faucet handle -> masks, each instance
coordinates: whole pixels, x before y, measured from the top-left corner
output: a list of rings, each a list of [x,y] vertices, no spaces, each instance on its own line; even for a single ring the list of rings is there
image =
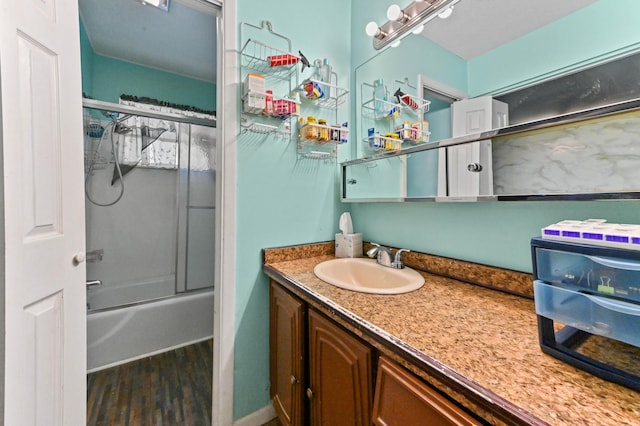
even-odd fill
[[[393,268],[400,269],[404,268],[402,252],[409,252],[412,250],[406,249],[398,249],[395,255],[394,261],[392,264]]]
[[[371,245],[375,246],[372,249],[368,250],[366,254],[367,254],[368,257],[373,258],[377,254],[380,247],[382,247],[378,244],[373,242],[371,242]]]

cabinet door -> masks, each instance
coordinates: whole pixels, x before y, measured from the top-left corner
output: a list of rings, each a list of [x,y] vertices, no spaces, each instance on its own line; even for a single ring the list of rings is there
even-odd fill
[[[493,195],[492,150],[491,139],[447,148],[446,156],[441,152],[440,161],[447,161],[448,196],[470,196]],[[452,103],[452,136],[456,137],[483,132],[508,125],[508,105],[495,100],[488,96],[476,98],[459,101]],[[443,195],[444,186],[440,185],[439,195]],[[442,183],[445,176],[439,176]]]
[[[324,317],[313,310],[309,310],[309,342],[310,384],[307,394],[310,399],[311,425],[339,426],[343,425],[356,426],[367,426],[371,424],[372,386],[372,352],[370,348]]]
[[[444,397],[439,394],[408,371],[384,357],[380,357],[378,368],[373,415],[373,424],[380,426],[401,426],[418,425],[441,426],[458,426],[481,425],[481,424]]]
[[[271,385],[270,394],[275,410],[284,426],[303,425],[304,403],[304,304],[277,284],[271,280],[270,289],[271,293],[270,302],[270,379]]]

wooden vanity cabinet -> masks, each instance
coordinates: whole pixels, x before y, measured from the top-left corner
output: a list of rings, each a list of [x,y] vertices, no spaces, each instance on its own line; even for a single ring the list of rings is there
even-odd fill
[[[371,411],[373,396],[373,384],[372,349],[314,310],[309,309],[309,386],[307,394],[310,400],[311,425],[335,426],[340,425],[367,426],[371,425]]]
[[[312,309],[306,309],[306,304],[272,280],[270,286],[270,394],[274,408],[283,425],[362,426],[371,426],[371,412],[373,401],[373,350],[368,346],[332,321]],[[309,406],[309,414],[304,412]],[[305,356],[307,348],[309,356]]]
[[[404,368],[384,357],[380,357],[377,372],[377,376],[373,414],[373,423],[378,426],[397,426],[418,425],[441,426],[461,426],[482,425],[480,423],[453,403],[441,395]]]
[[[275,410],[284,426],[300,426],[304,424],[305,360],[304,356],[305,342],[305,304],[271,280],[270,288],[270,395]]]
[[[473,426],[482,424],[403,367],[384,357],[378,358],[375,398],[373,386],[375,349],[327,317],[312,308],[308,308],[306,303],[272,280],[270,284],[270,393],[274,408],[283,425],[288,426],[312,425],[317,426],[409,426],[418,425],[441,426]]]

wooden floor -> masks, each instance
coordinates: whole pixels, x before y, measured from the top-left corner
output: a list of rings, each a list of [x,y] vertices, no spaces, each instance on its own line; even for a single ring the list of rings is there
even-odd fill
[[[92,426],[133,426],[144,425],[163,426],[174,425],[205,426],[211,424],[211,396],[212,376],[213,342],[210,340],[108,369],[89,374],[87,378],[87,425]]]

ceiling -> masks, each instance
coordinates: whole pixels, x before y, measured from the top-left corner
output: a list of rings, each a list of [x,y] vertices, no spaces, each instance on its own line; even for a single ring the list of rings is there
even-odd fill
[[[593,3],[598,0],[462,0],[454,6],[453,14],[447,19],[435,19],[429,22],[422,34],[424,36],[466,60],[470,60],[512,40],[516,39],[534,30],[559,19],[575,11]]]
[[[134,0],[79,0],[80,15],[95,53],[102,55],[208,82],[216,82],[216,7],[206,4],[206,0],[172,0],[168,13]],[[422,35],[467,60],[471,59],[592,3],[597,0],[461,0],[454,8],[454,13],[447,19],[434,19],[427,26]]]
[[[114,58],[144,66],[208,82],[215,83],[216,73],[216,7],[199,0],[171,0],[169,13],[135,0],[79,0],[80,17],[85,28],[94,51],[98,55]]]

